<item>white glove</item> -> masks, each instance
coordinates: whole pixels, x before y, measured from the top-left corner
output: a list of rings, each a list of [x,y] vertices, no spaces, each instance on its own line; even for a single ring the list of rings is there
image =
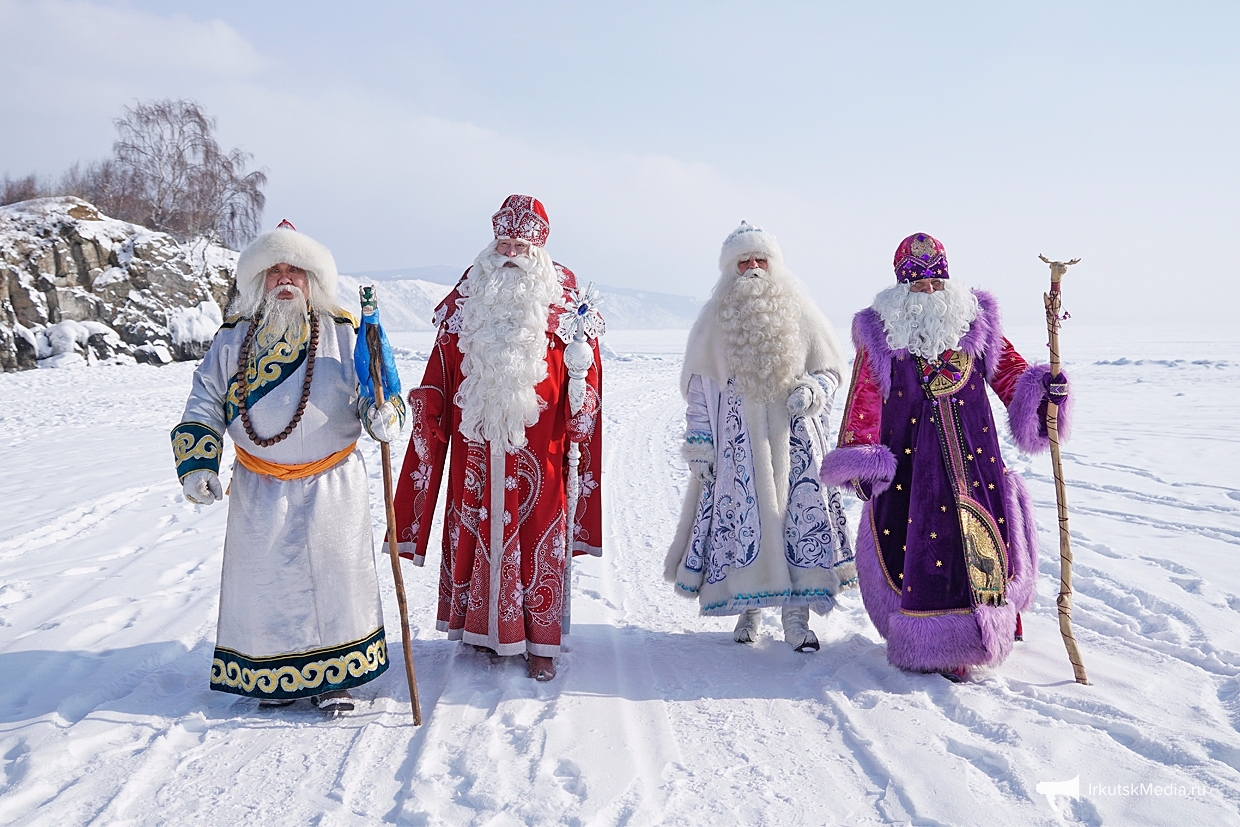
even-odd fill
[[[704,483],[713,481],[715,478],[713,462],[703,459],[689,459],[688,463],[691,474],[693,478]]]
[[[807,382],[799,385],[789,394],[787,401],[787,409],[792,416],[816,417],[823,409],[826,402],[826,395],[821,386],[815,380],[811,379]]]
[[[401,429],[400,422],[396,408],[390,401],[386,401],[382,406],[372,407],[367,414],[368,420],[368,430],[373,437],[380,442],[389,443],[395,440],[400,434]]]
[[[187,501],[200,505],[208,505],[218,500],[222,500],[224,495],[221,483],[216,473],[208,469],[199,469],[188,474],[183,481],[183,494]]]

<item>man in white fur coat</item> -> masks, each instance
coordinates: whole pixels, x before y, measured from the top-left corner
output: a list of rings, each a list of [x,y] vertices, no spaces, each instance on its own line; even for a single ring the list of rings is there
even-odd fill
[[[723,243],[720,259],[721,277],[690,334],[680,385],[688,404],[684,454],[692,474],[676,536],[665,561],[665,575],[681,596],[697,597],[703,615],[740,615],[733,638],[743,644],[757,640],[762,607],[781,606],[784,640],[798,651],[817,651],[820,645],[808,624],[810,608],[825,616],[840,591],[855,584],[853,555],[839,492],[819,483],[819,466],[828,447],[828,414],[845,365],[833,328],[786,266],[775,237],[744,222]]]
[[[349,689],[377,678],[389,665],[373,553],[368,477],[357,442],[364,427],[377,440],[389,442],[400,433],[405,407],[398,394],[378,408],[360,390],[354,361],[357,321],[335,305],[337,272],[331,252],[284,221],[278,228],[260,236],[240,254],[236,272],[237,296],[224,323],[194,375],[192,390],[180,423],[171,433],[178,474],[188,501],[205,506],[225,496],[218,475],[225,432],[233,438],[237,460],[231,475],[217,637],[209,685],[214,690],[256,698],[263,707],[285,706],[304,696],[322,710],[337,713],[354,708]]]

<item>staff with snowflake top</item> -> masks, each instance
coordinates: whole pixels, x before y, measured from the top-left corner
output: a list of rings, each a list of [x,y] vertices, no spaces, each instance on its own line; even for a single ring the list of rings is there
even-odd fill
[[[432,520],[445,468],[448,474],[436,627],[491,657],[524,656],[529,676],[542,681],[553,679],[560,650],[567,588],[567,554],[602,554],[601,494],[601,368],[597,341],[579,342],[568,352],[580,325],[563,318],[583,307],[573,272],[552,260],[544,247],[551,228],[543,204],[528,195],[511,195],[492,218],[493,237],[436,312],[437,337],[422,383],[410,392],[411,435],[396,493],[397,537],[401,554],[422,565],[430,540]],[[576,507],[569,509],[570,446],[579,446]],[[602,321],[585,301],[583,336]]]

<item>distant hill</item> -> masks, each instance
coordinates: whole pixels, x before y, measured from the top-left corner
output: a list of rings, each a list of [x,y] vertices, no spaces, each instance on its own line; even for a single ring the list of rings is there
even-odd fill
[[[401,268],[389,270],[360,272],[347,274],[350,278],[358,279],[363,283],[370,283],[371,280],[385,282],[403,280],[415,280],[437,284],[454,286],[466,268],[441,265],[430,265],[417,267]]]
[[[704,303],[694,297],[597,284],[602,300],[601,310],[610,329],[686,329],[691,327]]]
[[[343,307],[356,315],[360,314],[358,287],[362,284],[375,284],[384,328],[394,331],[429,331],[433,329],[431,322],[434,309],[450,291],[456,280],[449,284],[437,283],[416,279],[384,280],[374,273],[363,276],[340,274],[338,281],[338,301]]]
[[[359,284],[377,283],[384,324],[393,331],[424,331],[432,329],[430,322],[435,307],[457,282],[464,269],[440,265],[435,265],[339,276],[339,300],[345,308],[358,313],[357,289]],[[602,300],[601,310],[610,329],[687,329],[691,326],[703,303],[694,297],[597,284]]]

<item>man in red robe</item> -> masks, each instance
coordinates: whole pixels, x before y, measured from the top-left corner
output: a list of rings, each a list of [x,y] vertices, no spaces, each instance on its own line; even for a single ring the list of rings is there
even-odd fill
[[[511,195],[492,218],[495,240],[487,244],[452,292],[436,309],[437,339],[421,384],[408,394],[412,431],[395,498],[399,552],[423,565],[444,467],[449,467],[436,626],[453,638],[500,655],[526,655],[530,677],[545,681],[555,677],[554,657],[559,655],[565,599],[565,553],[601,555],[601,368],[597,339],[603,324],[588,300],[579,299],[574,273],[550,259],[544,248],[550,227],[543,205],[531,196]],[[585,374],[584,398],[570,406],[565,351],[579,325],[592,334],[593,364]],[[566,513],[569,442],[580,444],[579,489],[570,540]]]

